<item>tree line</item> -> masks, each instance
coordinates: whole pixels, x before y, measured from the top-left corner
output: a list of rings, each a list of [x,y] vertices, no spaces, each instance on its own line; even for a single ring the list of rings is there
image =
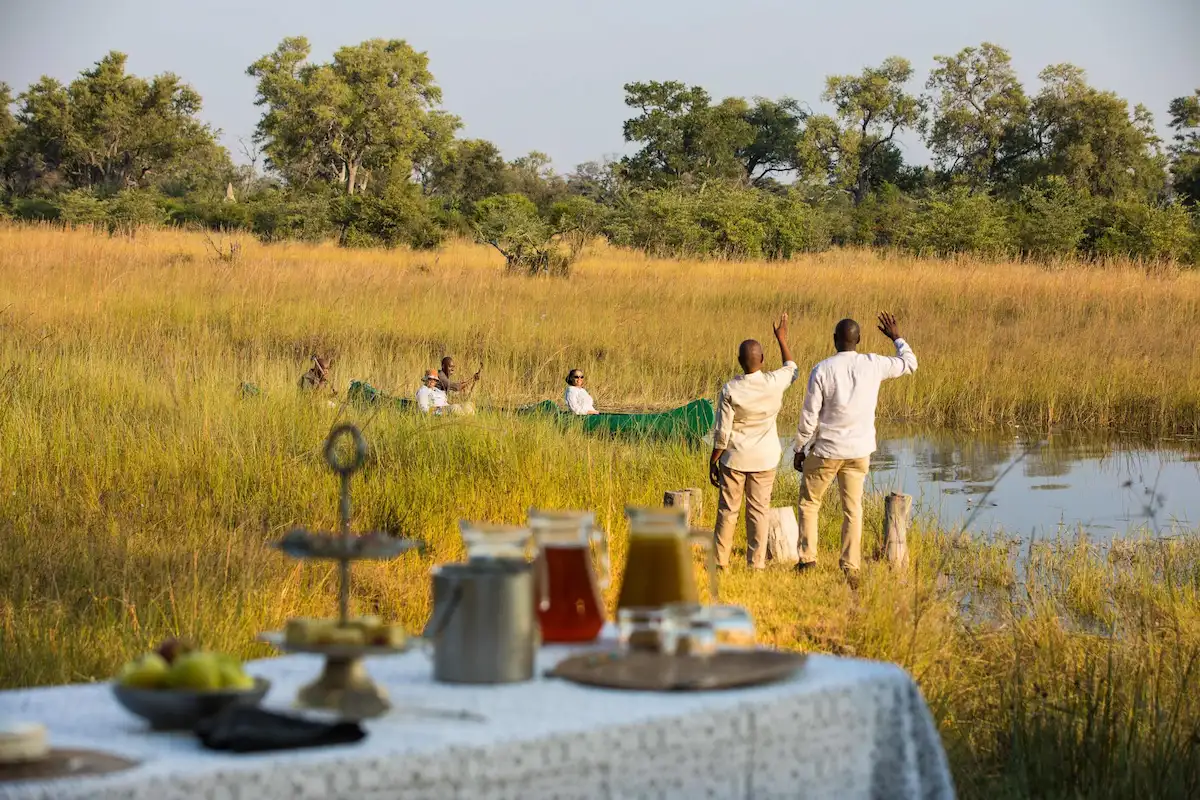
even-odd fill
[[[1200,89],[1170,102],[1169,140],[1159,138],[1149,110],[1089,84],[1084,70],[1069,64],[1048,65],[1028,90],[1017,77],[1007,50],[989,43],[939,57],[921,87],[908,60],[893,56],[856,74],[828,76],[819,113],[795,98],[713,98],[704,88],[671,80],[625,84],[624,139],[637,148],[629,157],[583,163],[567,174],[556,173],[548,157],[536,151],[508,162],[491,141],[460,138],[461,120],[445,108],[426,55],[402,40],[372,40],[338,49],[328,63],[313,62],[306,38],[294,36],[248,67],[262,112],[253,139],[241,142],[245,164],[237,165],[201,116],[201,96],[170,72],[146,79],[127,73],[125,55],[111,52],[67,85],[45,76],[17,96],[0,82],[0,216],[104,227],[115,233],[165,223],[250,232],[265,241],[337,239],[344,246],[435,247],[448,235],[470,235],[500,251],[515,271],[565,273],[588,241],[597,236],[660,256],[782,259],[839,245],[892,248],[929,256],[975,255],[1043,260],[1126,258],[1200,264]],[[919,135],[933,156],[931,165],[907,164],[896,138],[905,132]]]

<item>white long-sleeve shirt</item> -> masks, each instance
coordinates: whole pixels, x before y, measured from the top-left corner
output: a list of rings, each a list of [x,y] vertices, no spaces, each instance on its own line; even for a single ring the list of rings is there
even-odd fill
[[[439,409],[446,407],[448,404],[447,393],[439,388],[433,388],[423,385],[416,391],[416,399],[418,407],[422,413],[428,413],[432,410],[436,413],[440,413]]]
[[[587,415],[596,411],[594,404],[593,399],[587,391],[581,387],[569,386],[565,391],[565,403],[568,409],[575,415]]]
[[[897,356],[893,357],[849,351],[838,353],[818,363],[812,370],[793,449],[798,453],[811,443],[811,453],[823,458],[852,459],[870,456],[876,449],[875,415],[880,385],[883,380],[900,377],[916,371],[918,364],[913,351],[903,339],[894,340]]]
[[[757,472],[777,469],[783,455],[776,423],[784,393],[798,379],[798,366],[789,360],[782,368],[769,372],[760,371],[736,377],[726,383],[719,394],[716,411],[714,448],[724,450],[721,460],[728,468],[744,472]]]

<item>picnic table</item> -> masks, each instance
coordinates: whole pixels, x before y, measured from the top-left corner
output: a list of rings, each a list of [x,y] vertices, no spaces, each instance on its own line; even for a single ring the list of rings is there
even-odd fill
[[[389,693],[395,708],[385,716],[363,723],[369,737],[353,745],[242,755],[208,751],[192,735],[155,733],[116,704],[106,683],[0,692],[0,716],[46,723],[52,746],[100,750],[139,761],[133,769],[100,777],[0,784],[0,798],[141,798],[157,800],[306,800],[310,798],[472,799],[599,798],[953,798],[954,790],[942,744],[924,699],[908,674],[897,665],[814,654],[791,680],[763,686],[729,691],[653,693],[593,689],[553,678],[500,686],[454,686],[432,682],[430,660],[421,652],[366,660],[368,671]],[[264,705],[287,710],[300,687],[318,675],[322,663],[317,656],[297,655],[249,662],[247,671],[273,681]],[[539,675],[576,650],[544,646],[539,657]]]

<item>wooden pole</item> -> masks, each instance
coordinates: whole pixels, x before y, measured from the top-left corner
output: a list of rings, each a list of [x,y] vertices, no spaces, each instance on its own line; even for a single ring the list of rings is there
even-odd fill
[[[886,496],[884,514],[884,550],[888,562],[895,567],[902,567],[907,564],[908,557],[907,544],[907,528],[912,508],[912,496],[893,492]]]
[[[701,515],[702,495],[699,489],[690,488],[681,490],[664,492],[663,505],[667,507],[678,507],[684,509],[689,526]]]

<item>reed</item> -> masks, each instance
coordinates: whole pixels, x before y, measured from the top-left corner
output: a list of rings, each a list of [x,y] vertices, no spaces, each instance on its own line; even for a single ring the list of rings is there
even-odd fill
[[[332,355],[339,386],[356,377],[398,394],[412,394],[421,371],[452,351],[467,370],[486,364],[478,401],[502,407],[559,395],[568,366],[584,368],[601,405],[664,406],[715,393],[745,335],[769,340],[771,315],[790,309],[796,358],[807,365],[826,353],[830,326],[841,316],[894,309],[921,360],[921,372],[885,388],[881,417],[960,425],[1072,423],[1161,433],[1196,430],[1200,355],[1163,333],[1196,319],[1200,285],[1192,275],[1160,280],[1126,268],[1048,272],[1022,265],[888,260],[864,253],[834,253],[781,265],[653,262],[629,253],[598,250],[569,281],[508,278],[487,252],[459,243],[435,255],[244,242],[240,261],[210,258],[203,238],[165,231],[126,239],[41,228],[0,227],[0,531],[0,687],[105,679],[127,658],[167,635],[183,635],[247,657],[270,655],[253,637],[295,615],[329,615],[337,607],[333,571],[288,560],[267,545],[294,524],[333,528],[337,485],[319,458],[320,443],[335,421],[359,423],[373,445],[368,468],[354,486],[355,526],[422,538],[429,552],[356,569],[355,607],[420,629],[429,613],[429,566],[461,555],[456,520],[519,521],[530,506],[591,508],[613,536],[614,564],[624,562],[624,505],[659,503],[664,489],[705,485],[708,525],[716,505],[701,453],[679,446],[601,440],[542,421],[489,412],[466,420],[437,421],[300,396],[294,385],[311,352]],[[1200,535],[1189,531],[1104,548],[1080,535],[1015,550],[1005,542],[963,538],[920,519],[910,534],[911,567],[902,575],[870,562],[857,595],[845,588],[830,551],[814,576],[776,568],[757,576],[736,565],[722,580],[722,598],[751,608],[764,644],[898,661],[915,676],[940,725],[961,793],[966,797],[1191,796],[1200,791]],[[822,517],[822,544],[836,546],[838,508],[831,502]],[[882,500],[870,499],[866,549],[876,547]],[[777,484],[776,505],[795,501],[796,477],[785,473]],[[801,392],[793,391],[782,419],[793,425]],[[240,397],[242,380],[262,388],[258,397]]]

